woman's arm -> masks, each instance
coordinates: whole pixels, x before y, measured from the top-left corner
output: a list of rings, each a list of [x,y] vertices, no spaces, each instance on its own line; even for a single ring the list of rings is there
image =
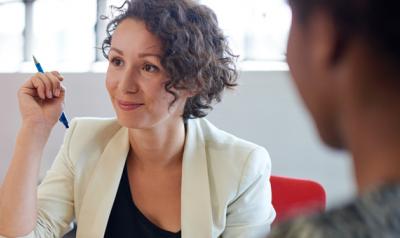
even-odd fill
[[[14,151],[14,155],[8,170],[3,184],[1,188],[0,207],[0,234],[3,235],[13,237],[25,235],[32,231],[36,225],[37,213],[36,208],[37,192],[37,184],[40,167],[40,162],[43,150],[50,133],[50,128],[39,127],[35,125],[23,124],[18,134]]]
[[[22,120],[22,124],[18,134],[12,159],[3,183],[1,187],[0,200],[0,235],[13,237],[25,235],[35,228],[37,217],[37,184],[42,154],[52,129],[57,121],[62,111],[64,96],[64,90],[61,84],[62,78],[57,71],[49,73],[38,73],[25,82],[18,91],[19,109],[21,113]]]

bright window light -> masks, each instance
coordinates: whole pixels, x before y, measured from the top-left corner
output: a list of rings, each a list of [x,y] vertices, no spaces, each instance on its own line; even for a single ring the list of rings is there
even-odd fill
[[[109,9],[109,6],[114,6],[118,7],[122,6],[122,4],[126,1],[124,0],[107,0],[107,5]]]
[[[37,0],[34,2],[33,17],[33,23],[34,41],[32,53],[41,61],[46,68],[57,68],[61,67],[67,71],[73,70],[80,71],[88,70],[95,58],[95,41],[96,5],[96,0]]]
[[[112,16],[110,5],[120,7],[126,0],[35,0],[31,6],[29,1],[17,0],[0,0],[0,72],[30,72],[35,70],[31,62],[24,62],[24,60],[30,61],[30,55],[34,54],[42,63],[45,70],[60,70],[64,72],[82,72],[104,67],[104,58],[96,47],[100,47],[105,35],[105,26],[108,21],[97,19],[97,15]],[[285,61],[286,45],[291,19],[291,13],[288,5],[282,0],[197,0],[213,9],[216,13],[221,27],[227,36],[234,53],[240,55],[239,60],[247,63],[258,62]],[[25,17],[27,17],[27,26],[25,26]],[[102,63],[100,67],[98,63]]]
[[[234,52],[240,55],[240,60],[260,61],[285,61],[286,46],[291,19],[291,11],[285,0],[217,0],[201,0],[202,3],[208,6],[216,12],[220,25],[224,32],[228,37],[231,46]]]
[[[23,34],[25,17],[24,16],[24,5],[22,2],[0,3],[0,68],[0,72],[12,72],[18,70],[20,62],[23,60]]]

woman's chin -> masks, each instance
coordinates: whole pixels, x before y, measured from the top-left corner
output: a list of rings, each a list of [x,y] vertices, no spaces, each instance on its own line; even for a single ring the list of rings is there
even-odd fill
[[[117,116],[117,119],[120,125],[127,128],[136,129],[142,129],[146,128],[146,123],[140,121],[136,119],[128,118],[121,116]]]

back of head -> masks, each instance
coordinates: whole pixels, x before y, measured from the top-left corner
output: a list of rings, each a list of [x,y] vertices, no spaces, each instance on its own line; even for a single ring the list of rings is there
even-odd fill
[[[347,39],[356,36],[361,38],[367,42],[373,49],[383,57],[394,62],[400,67],[400,16],[399,12],[400,8],[400,1],[396,0],[307,0],[288,0],[295,10],[299,17],[303,22],[307,22],[308,18],[315,9],[322,9],[329,13],[335,22],[337,29],[344,39]]]
[[[340,148],[347,147],[348,138],[342,138],[349,135],[350,131],[355,132],[354,127],[350,123],[350,117],[359,122],[374,121],[374,127],[386,124],[388,128],[395,129],[394,123],[382,123],[394,117],[400,120],[400,92],[400,16],[398,12],[400,8],[400,0],[287,0],[291,6],[293,13],[293,23],[288,50],[288,62],[291,67],[292,74],[303,98],[316,123],[322,138],[329,145]],[[370,118],[381,118],[378,120]]]
[[[293,10],[293,22],[288,47],[288,60],[294,80],[317,126],[322,139],[329,145],[350,150],[353,158],[353,163],[358,190],[362,194],[377,189],[376,192],[366,195],[342,208],[333,209],[322,215],[300,220],[291,224],[285,224],[270,237],[397,237],[400,230],[398,202],[400,197],[400,133],[400,75],[400,26],[400,0],[288,0]]]

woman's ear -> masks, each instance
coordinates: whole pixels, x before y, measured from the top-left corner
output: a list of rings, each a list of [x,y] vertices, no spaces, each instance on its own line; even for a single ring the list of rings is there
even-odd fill
[[[195,95],[198,93],[193,90],[189,90],[191,91],[186,91],[188,98],[191,97],[195,96]]]
[[[196,91],[198,90],[192,89],[182,89],[184,90],[180,90],[180,96],[187,98],[189,98],[194,96],[199,93]]]

